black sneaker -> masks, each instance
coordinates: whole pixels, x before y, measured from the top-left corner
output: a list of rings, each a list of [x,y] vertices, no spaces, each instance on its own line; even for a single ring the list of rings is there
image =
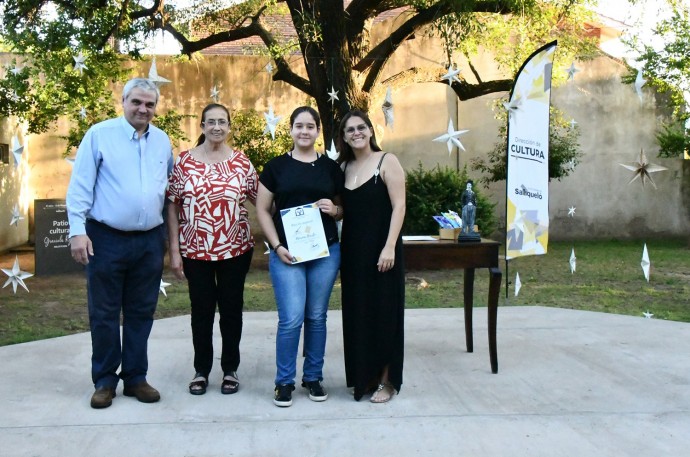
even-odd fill
[[[276,385],[275,389],[274,400],[274,405],[281,407],[288,407],[292,405],[292,392],[295,388],[293,384],[283,384],[281,385]]]
[[[301,385],[309,390],[309,399],[313,401],[318,402],[325,401],[328,397],[327,393],[321,384],[321,382],[317,380],[312,381],[303,381]]]

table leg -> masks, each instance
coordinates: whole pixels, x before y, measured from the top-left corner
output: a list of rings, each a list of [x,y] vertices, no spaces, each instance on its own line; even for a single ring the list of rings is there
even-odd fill
[[[475,268],[466,268],[464,271],[464,276],[463,280],[464,284],[464,311],[465,331],[467,352],[473,352],[473,324],[472,320],[473,312],[473,291]]]
[[[494,374],[498,372],[497,351],[496,335],[497,331],[497,319],[498,299],[500,290],[502,274],[501,270],[498,268],[490,268],[489,298],[488,301],[488,323],[489,345],[491,369]]]

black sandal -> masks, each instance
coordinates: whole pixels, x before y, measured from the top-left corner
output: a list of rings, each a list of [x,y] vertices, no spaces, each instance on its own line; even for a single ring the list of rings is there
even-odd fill
[[[239,380],[237,374],[238,373],[234,371],[225,374],[221,386],[221,394],[233,394],[239,391]]]
[[[205,394],[207,389],[208,383],[207,377],[202,374],[198,372],[195,375],[194,379],[190,382],[189,386],[189,390],[190,394],[195,395],[201,395]]]

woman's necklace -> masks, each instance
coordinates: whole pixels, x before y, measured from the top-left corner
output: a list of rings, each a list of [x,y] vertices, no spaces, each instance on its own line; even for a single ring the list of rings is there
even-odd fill
[[[312,162],[303,162],[306,163],[310,163],[312,167],[314,167],[316,162],[317,161],[319,156],[317,152],[315,150],[314,152],[316,157],[314,161]],[[289,155],[291,158],[295,158],[293,156],[294,150],[292,150],[293,151],[290,151]],[[299,161],[301,161],[298,159],[294,159]]]
[[[358,175],[362,170],[366,170],[366,167],[374,155],[373,151],[368,158],[356,169],[353,185],[356,185],[358,180]],[[374,173],[375,177],[376,176],[375,180],[377,179],[378,173],[378,168]]]

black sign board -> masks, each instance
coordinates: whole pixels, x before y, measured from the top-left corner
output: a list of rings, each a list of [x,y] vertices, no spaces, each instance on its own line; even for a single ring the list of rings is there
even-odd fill
[[[69,226],[65,200],[57,199],[39,199],[34,201],[35,233],[35,275],[42,275],[59,274],[83,271],[83,266],[72,259],[69,244]]]

